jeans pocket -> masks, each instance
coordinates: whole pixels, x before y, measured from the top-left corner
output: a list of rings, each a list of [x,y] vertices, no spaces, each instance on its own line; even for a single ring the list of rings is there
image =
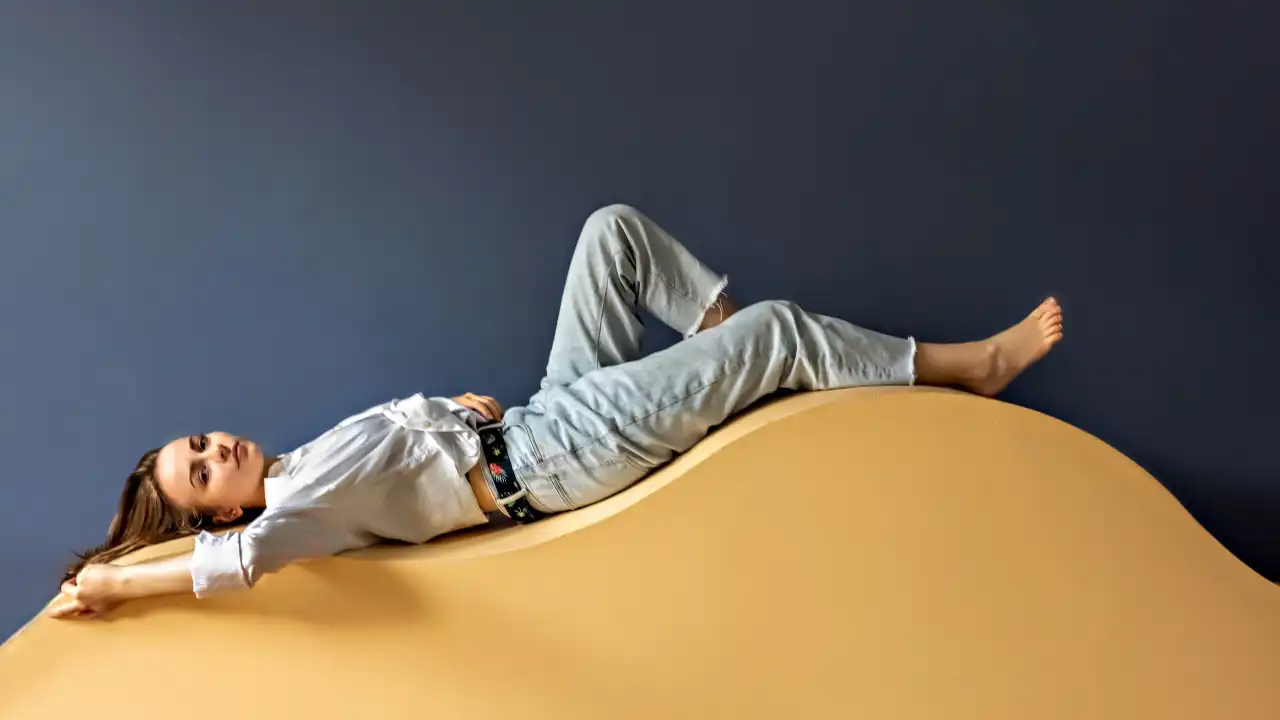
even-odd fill
[[[648,470],[637,465],[622,454],[598,448],[584,449],[561,457],[546,465],[555,473],[562,493],[571,506],[578,508],[597,502],[618,493],[637,482],[648,474]]]
[[[513,465],[516,470],[531,469],[535,467],[543,461],[544,457],[543,453],[528,425],[521,423],[509,423],[504,423],[503,435]]]
[[[503,435],[507,445],[508,453],[517,476],[530,494],[530,500],[536,508],[545,512],[559,512],[573,508],[571,499],[563,489],[558,474],[548,467],[547,458],[529,426],[520,422],[505,422]]]
[[[607,432],[595,437],[572,438],[577,442],[566,447],[554,436],[539,438],[539,430],[545,430],[537,420],[531,426],[515,420],[507,424],[504,433],[513,465],[526,486],[544,506],[552,510],[574,509],[589,505],[617,493],[644,477],[649,471],[620,448],[616,437]],[[564,507],[553,507],[561,502]]]

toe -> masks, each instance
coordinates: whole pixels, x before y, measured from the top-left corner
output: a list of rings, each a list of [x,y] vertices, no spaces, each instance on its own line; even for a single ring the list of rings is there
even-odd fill
[[[1036,309],[1033,313],[1034,316],[1042,318],[1061,314],[1060,307],[1054,302],[1047,300],[1039,306]]]

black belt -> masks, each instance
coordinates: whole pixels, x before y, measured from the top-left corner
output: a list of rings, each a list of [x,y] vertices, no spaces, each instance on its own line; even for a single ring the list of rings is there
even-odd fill
[[[518,523],[531,523],[543,518],[547,515],[535,509],[526,498],[527,491],[518,480],[511,464],[500,424],[480,428],[479,432],[487,468],[487,474],[497,502]]]

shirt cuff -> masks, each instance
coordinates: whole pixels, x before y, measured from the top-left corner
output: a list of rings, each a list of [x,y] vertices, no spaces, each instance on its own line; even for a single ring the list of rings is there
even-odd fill
[[[215,535],[206,531],[199,534],[196,538],[191,565],[191,571],[194,593],[200,599],[225,591],[250,588],[241,560],[242,552],[240,532],[229,532],[224,535]]]

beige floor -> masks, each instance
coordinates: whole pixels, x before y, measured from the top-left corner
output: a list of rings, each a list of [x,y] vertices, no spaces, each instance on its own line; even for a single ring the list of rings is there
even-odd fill
[[[249,593],[221,600],[168,599],[136,604],[111,622],[73,623],[36,619],[0,650],[0,718],[358,718],[945,718],[949,719],[1146,718],[1280,719],[1280,591],[1229,554],[1148,474],[1104,443],[1055,419],[1010,405],[941,390],[847,390],[795,396],[764,407],[728,425],[667,469],[604,503],[532,526],[461,536],[419,547],[383,547],[299,566],[267,579]]]

